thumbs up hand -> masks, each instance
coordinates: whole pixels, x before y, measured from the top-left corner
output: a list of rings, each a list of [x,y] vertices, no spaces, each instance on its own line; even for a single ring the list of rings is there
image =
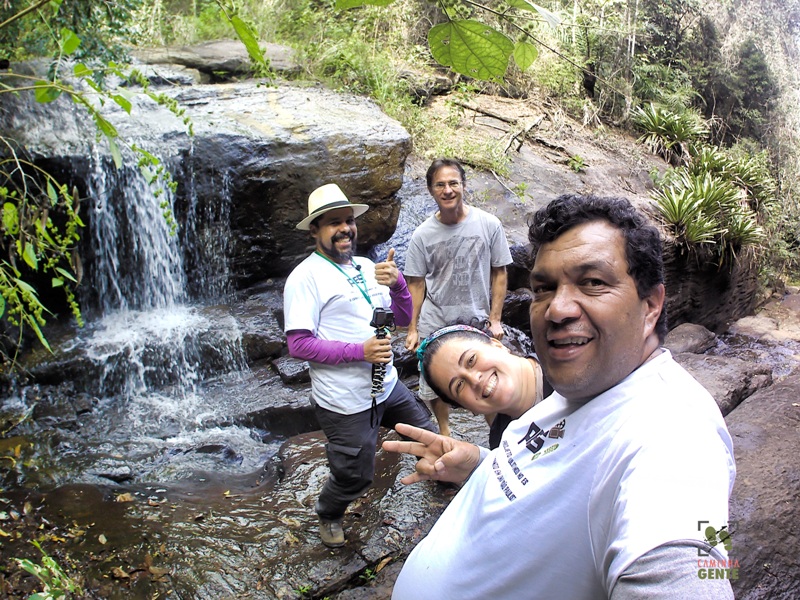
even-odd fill
[[[399,271],[394,261],[395,249],[391,248],[388,253],[386,261],[375,264],[375,276],[376,280],[379,284],[391,287],[397,283]]]

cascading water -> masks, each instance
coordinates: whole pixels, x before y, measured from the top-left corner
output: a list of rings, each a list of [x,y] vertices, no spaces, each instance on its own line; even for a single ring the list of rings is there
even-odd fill
[[[212,220],[212,228],[198,222],[190,185],[189,212],[181,231],[172,235],[161,204],[174,205],[175,197],[166,186],[158,197],[138,170],[116,170],[106,162],[95,160],[88,184],[89,239],[92,268],[87,277],[84,302],[87,324],[71,343],[71,352],[81,352],[91,366],[83,381],[74,381],[75,387],[97,399],[98,408],[81,418],[79,429],[60,433],[52,450],[59,460],[50,474],[52,483],[81,482],[93,483],[163,481],[184,478],[197,471],[252,472],[259,470],[275,450],[262,442],[263,432],[231,422],[246,410],[237,405],[238,398],[246,395],[246,363],[237,321],[222,309],[205,307],[201,301],[217,300],[224,291],[226,234],[227,202],[204,218]],[[189,298],[185,261],[204,267],[192,273],[204,298]],[[229,188],[225,178],[221,179],[223,191]],[[219,387],[239,392],[219,393]],[[223,193],[219,197],[228,202],[230,196]]]
[[[102,315],[119,310],[145,310],[169,308],[186,300],[186,279],[182,263],[178,236],[173,234],[160,206],[162,202],[140,172],[132,169],[114,169],[96,155],[93,160],[88,192],[91,202],[89,219],[91,224],[90,239],[94,267],[89,275],[89,287],[96,296],[95,301]],[[162,200],[170,207],[174,204],[174,197],[169,187],[163,185],[160,189]]]

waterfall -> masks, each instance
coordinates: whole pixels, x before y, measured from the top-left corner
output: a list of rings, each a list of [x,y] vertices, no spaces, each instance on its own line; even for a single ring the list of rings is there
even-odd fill
[[[197,201],[190,160],[173,157],[172,169],[180,179],[177,193],[163,185],[158,195],[140,171],[132,167],[115,168],[109,159],[95,152],[87,172],[84,166],[83,244],[85,272],[81,302],[87,325],[59,348],[65,355],[80,356],[81,371],[70,381],[76,391],[93,399],[96,408],[82,416],[79,429],[60,432],[56,443],[60,466],[49,474],[53,482],[151,481],[187,477],[197,471],[258,470],[276,449],[263,442],[263,433],[251,425],[237,423],[246,415],[253,396],[240,329],[223,298],[228,286],[227,251],[230,241],[230,176],[220,174],[214,203]],[[175,213],[179,226],[174,234],[164,214],[165,207]],[[135,164],[129,156],[126,165]]]
[[[171,233],[169,224],[163,213],[161,202],[172,208],[174,204],[174,195],[168,186],[162,186],[160,198],[139,170],[129,168],[116,169],[95,155],[88,181],[90,238],[90,250],[93,264],[88,283],[101,314],[105,315],[117,310],[142,310],[167,308],[186,300],[186,278],[177,236]]]
[[[206,376],[243,369],[245,364],[238,327],[230,315],[215,315],[211,319],[201,301],[217,301],[226,288],[227,275],[226,254],[230,231],[228,223],[230,193],[220,193],[214,210],[199,214],[192,173],[181,173],[189,182],[184,186],[186,211],[178,231],[173,233],[164,211],[175,212],[176,196],[167,185],[150,185],[143,174],[134,168],[115,169],[108,159],[102,160],[95,154],[87,180],[89,207],[87,239],[90,259],[83,303],[89,313],[97,313],[80,336],[80,343],[87,357],[99,368],[100,376],[88,385],[99,396],[119,396],[129,401],[145,398],[152,393],[169,386],[169,395],[184,402],[196,393],[196,385]],[[191,270],[195,289],[202,291],[191,298],[188,290],[187,264]],[[224,192],[230,185],[229,178],[223,177],[220,182]]]

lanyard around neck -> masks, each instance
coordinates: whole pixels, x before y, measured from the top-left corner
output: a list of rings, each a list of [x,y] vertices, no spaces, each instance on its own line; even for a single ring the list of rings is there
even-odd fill
[[[366,281],[363,275],[360,277],[361,281],[359,281],[354,278],[349,276],[338,264],[322,253],[316,250],[315,253],[330,263],[341,273],[342,273],[349,282],[357,287],[367,302],[373,307],[373,304],[368,292]],[[355,266],[354,262],[352,266]]]

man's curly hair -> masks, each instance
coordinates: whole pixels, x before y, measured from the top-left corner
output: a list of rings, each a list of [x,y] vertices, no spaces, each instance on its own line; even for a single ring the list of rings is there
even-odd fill
[[[661,237],[659,231],[627,199],[616,197],[601,197],[592,195],[565,194],[558,197],[534,214],[529,224],[529,240],[532,246],[531,256],[533,263],[541,246],[554,240],[571,228],[592,221],[605,221],[620,230],[625,240],[628,272],[635,281],[639,297],[644,298],[659,284],[664,284],[664,272]],[[662,343],[667,333],[667,319],[666,312],[663,308],[656,325],[656,333]]]

